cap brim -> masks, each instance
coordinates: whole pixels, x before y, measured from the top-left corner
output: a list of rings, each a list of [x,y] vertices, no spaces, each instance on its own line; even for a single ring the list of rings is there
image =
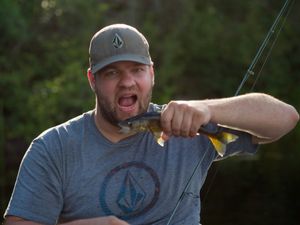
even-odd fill
[[[149,57],[144,57],[139,55],[129,54],[121,54],[123,55],[118,55],[108,58],[100,63],[96,64],[97,65],[92,66],[91,70],[94,75],[97,72],[110,64],[121,61],[131,61],[141,63],[147,65],[153,65],[153,63]]]

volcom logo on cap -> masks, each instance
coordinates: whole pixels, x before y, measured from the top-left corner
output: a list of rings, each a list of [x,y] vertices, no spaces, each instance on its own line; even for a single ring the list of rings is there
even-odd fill
[[[124,42],[123,41],[120,36],[116,33],[114,37],[112,42],[114,47],[117,48],[121,48],[122,47]]]

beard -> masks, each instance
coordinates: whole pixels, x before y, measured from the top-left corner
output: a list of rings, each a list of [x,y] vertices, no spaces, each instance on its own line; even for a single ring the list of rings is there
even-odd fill
[[[117,112],[113,102],[110,102],[108,98],[98,89],[99,90],[95,90],[95,93],[97,97],[96,99],[98,107],[103,118],[104,119],[112,125],[114,126],[118,126],[118,123],[122,121],[120,118],[118,118]],[[150,103],[152,96],[152,89],[150,89],[145,98],[146,99],[139,100],[141,99],[137,99],[138,103],[138,114],[146,112]],[[131,115],[134,116],[136,115]]]

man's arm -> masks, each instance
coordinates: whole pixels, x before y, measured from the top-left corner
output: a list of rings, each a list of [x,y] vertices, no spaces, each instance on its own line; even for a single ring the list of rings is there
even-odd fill
[[[41,225],[41,223],[37,223],[32,221],[25,220],[22,218],[14,216],[6,216],[4,221],[4,225]]]
[[[105,217],[101,217],[86,219],[76,220],[74,221],[61,224],[62,225],[130,225],[124,221],[121,220],[114,216],[107,216]],[[11,216],[7,216],[4,222],[4,225],[40,225],[42,224],[31,221],[25,220],[19,217]]]
[[[164,109],[162,113],[161,121],[164,133],[164,138],[166,139],[171,135],[188,137],[189,136],[195,136],[199,127],[206,124],[209,122],[213,122],[231,128],[245,131],[253,135],[253,143],[266,143],[274,141],[286,134],[295,127],[299,119],[299,115],[294,107],[266,94],[256,93],[252,93],[239,96],[219,99],[188,101],[171,101]]]

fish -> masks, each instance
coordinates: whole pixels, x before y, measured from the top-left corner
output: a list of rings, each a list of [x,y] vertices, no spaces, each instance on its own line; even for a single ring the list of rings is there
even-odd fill
[[[130,118],[129,118],[118,123],[120,129],[120,133],[127,134],[132,133],[132,134],[140,132],[146,132],[148,131],[152,133],[156,141],[159,145],[163,147],[165,142],[162,137],[162,128],[160,122],[160,116],[161,116],[160,112],[146,112]],[[217,152],[221,157],[225,155],[226,149],[226,145],[237,140],[238,136],[229,132],[224,132],[222,127],[218,125],[214,125],[215,129],[212,131],[207,128],[207,125],[200,127],[198,131],[197,135],[206,135],[211,142]]]

